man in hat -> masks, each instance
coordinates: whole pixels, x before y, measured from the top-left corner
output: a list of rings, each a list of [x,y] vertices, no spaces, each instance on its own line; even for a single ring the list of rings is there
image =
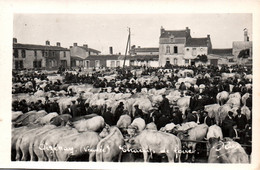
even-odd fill
[[[187,118],[187,122],[192,122],[190,121],[197,122],[197,111],[193,111],[190,113],[188,113]]]
[[[73,116],[71,112],[71,108],[70,107],[71,105],[69,103],[62,113],[63,114],[68,114],[72,116]]]
[[[121,101],[115,111],[115,122],[117,122],[122,114],[123,114],[124,108],[124,103],[122,102]]]
[[[237,126],[237,130],[239,135],[241,138],[241,143],[244,143],[245,141],[245,128],[247,124],[247,119],[245,115],[241,114],[241,110],[239,109],[238,108],[237,113],[238,113],[234,120],[235,120]]]
[[[161,102],[159,107],[162,114],[164,114],[170,116],[171,113],[169,112],[171,112],[170,107],[169,100],[167,99],[165,94],[162,95],[163,99],[162,102]]]
[[[107,110],[103,115],[103,117],[106,123],[111,126],[116,124],[114,117],[114,116],[111,111],[111,107],[108,107]]]
[[[133,107],[135,107],[135,111],[134,114],[133,119],[140,117],[143,118],[144,114],[143,116],[143,113],[141,109],[139,109],[139,105],[137,104]]]
[[[233,112],[229,111],[228,114],[224,120],[222,124],[223,137],[228,137],[232,138],[235,137],[233,126],[236,124],[233,117]]]
[[[46,112],[49,113],[50,113],[50,101],[48,96],[45,97],[44,107]]]
[[[183,119],[182,112],[180,111],[178,106],[175,106],[174,109],[173,113],[176,113],[176,115],[180,124],[183,123]]]
[[[73,99],[72,103],[71,107],[70,107],[73,119],[74,118],[80,116],[78,112],[77,105],[76,106],[76,101],[74,100]]]

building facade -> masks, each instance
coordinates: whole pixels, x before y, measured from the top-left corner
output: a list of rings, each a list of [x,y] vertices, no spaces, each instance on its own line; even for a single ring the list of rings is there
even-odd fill
[[[185,30],[165,30],[165,29],[161,27],[161,32],[159,40],[159,66],[165,66],[166,63],[174,65],[193,65],[197,64],[195,59],[202,55],[206,55],[207,56],[210,52],[211,54],[212,46],[210,36],[211,35],[207,35],[207,37],[199,38],[192,38],[190,34],[190,30],[187,26]]]
[[[70,67],[70,51],[66,48],[61,47],[59,42],[57,42],[56,46],[52,46],[50,45],[50,41],[47,40],[45,45],[25,44],[17,43],[17,39],[15,37],[13,40],[13,68],[14,70],[25,69],[43,69],[50,70],[57,69],[61,66],[68,67]]]
[[[80,67],[89,68],[91,67],[90,62],[91,61],[87,59],[89,56],[98,55],[102,52],[99,51],[91,48],[89,48],[87,44],[83,44],[83,46],[78,46],[77,43],[74,43],[73,46],[70,47],[71,59],[71,67]]]
[[[244,41],[237,41],[233,42],[232,47],[233,50],[232,53],[233,54],[235,59],[236,59],[238,64],[247,64],[252,65],[252,41],[249,41],[248,30],[246,29],[244,29]],[[239,57],[240,52],[244,52],[245,57]]]
[[[136,48],[134,44],[129,51],[129,52],[131,56],[140,55],[159,55],[159,48],[157,47],[146,47],[142,48],[139,46]]]
[[[166,62],[167,63],[174,65],[183,65],[185,64],[183,59],[184,57],[184,52],[185,48],[186,40],[191,37],[190,34],[190,30],[187,26],[185,30],[165,30],[162,26],[160,31],[159,46],[159,66],[165,66]]]

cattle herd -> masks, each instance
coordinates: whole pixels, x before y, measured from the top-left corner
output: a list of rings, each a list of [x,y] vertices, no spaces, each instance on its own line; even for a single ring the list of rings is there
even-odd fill
[[[11,161],[86,161],[109,162],[197,162],[222,163],[250,163],[252,136],[252,68],[240,65],[224,66],[196,66],[164,68],[155,68],[143,67],[90,70],[86,71],[76,70],[67,70],[63,72],[47,71],[13,71],[12,97],[12,128]]]

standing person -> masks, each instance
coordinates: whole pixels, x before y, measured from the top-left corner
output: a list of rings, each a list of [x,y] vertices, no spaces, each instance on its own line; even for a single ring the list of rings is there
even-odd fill
[[[245,115],[241,114],[241,110],[239,110],[241,109],[237,110],[237,114],[238,113],[235,118],[235,121],[237,126],[237,130],[240,138],[241,139],[241,143],[245,143],[245,130],[247,123],[247,119]]]
[[[46,112],[49,113],[50,113],[50,101],[48,96],[45,97],[44,107]]]
[[[175,106],[174,109],[173,113],[174,112],[175,112],[177,117],[178,117],[179,122],[180,124],[183,123],[183,116],[181,111],[180,111],[178,106]]]
[[[187,116],[187,122],[191,122],[192,121],[196,123],[197,121],[197,117],[198,119],[197,115],[197,111],[192,111],[192,113],[189,113]]]
[[[143,113],[141,109],[139,109],[139,105],[135,105],[134,108],[135,106],[135,111],[133,117],[133,119],[140,117],[143,118],[144,114],[143,116]]]
[[[86,110],[84,102],[85,101],[81,98],[79,98],[77,99],[78,103],[78,112],[79,112],[81,116],[86,115]]]
[[[53,99],[55,100],[50,104],[50,112],[55,112],[59,114],[60,114],[60,108],[58,102],[57,104],[57,99]]]
[[[71,107],[70,107],[73,119],[74,118],[80,116],[78,112],[77,105],[76,106],[76,101],[74,100],[73,99],[72,103]]]
[[[71,107],[70,103],[68,106],[67,104],[67,109],[66,107],[62,113],[63,114],[68,114],[72,116],[73,116],[71,110],[70,105]]]
[[[163,99],[159,107],[162,114],[168,115],[168,116],[171,114],[170,111],[171,113],[170,108],[169,100],[167,99],[165,94],[162,95]]]
[[[122,114],[123,114],[124,108],[124,103],[122,102],[121,101],[115,111],[115,122],[117,122]]]
[[[86,114],[89,115],[87,114],[92,114],[93,112],[92,106],[91,108],[89,104],[90,103],[85,103]]]
[[[116,124],[115,121],[114,116],[111,111],[111,107],[108,107],[107,110],[103,115],[103,117],[106,123],[111,126]]]
[[[233,126],[236,124],[233,117],[233,112],[229,111],[228,114],[224,120],[222,124],[223,137],[228,137],[232,138],[235,137]]]

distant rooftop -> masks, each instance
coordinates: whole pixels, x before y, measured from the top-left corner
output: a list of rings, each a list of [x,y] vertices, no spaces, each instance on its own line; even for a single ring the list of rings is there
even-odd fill
[[[211,51],[212,54],[221,55],[232,55],[232,48],[227,48],[223,49],[212,49],[212,53]]]
[[[207,44],[208,39],[207,37],[205,38],[188,38],[186,42],[186,47],[207,47],[208,45],[207,46],[208,42]]]
[[[13,44],[13,48],[18,49],[34,50],[45,50],[60,51],[69,51],[69,49],[57,46],[43,45],[28,44],[14,43]]]
[[[77,46],[84,49],[87,51],[93,52],[96,53],[102,53],[100,51],[90,48],[89,48],[82,46]]]

